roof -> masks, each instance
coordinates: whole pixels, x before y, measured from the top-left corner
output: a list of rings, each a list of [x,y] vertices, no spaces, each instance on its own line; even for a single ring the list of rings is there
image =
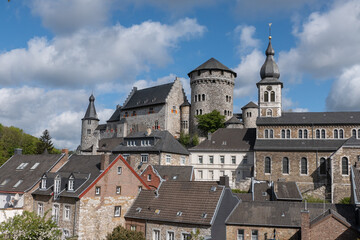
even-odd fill
[[[218,204],[224,188],[224,186],[220,186],[215,182],[209,182],[203,181],[199,182],[193,181],[184,182],[178,181],[164,181],[158,191],[158,197],[152,190],[145,190],[141,191],[137,198],[125,216],[125,218],[130,218],[159,221],[203,225],[210,225],[213,217],[215,215]],[[215,191],[210,190],[215,188]]]
[[[228,218],[226,222],[227,225],[235,225],[258,226],[280,227],[299,228],[301,227],[301,211],[305,208],[304,202],[272,201],[265,202],[243,202],[237,205],[237,206]],[[310,214],[310,221],[312,221],[321,215],[329,209],[336,212],[349,223],[355,227],[355,209],[353,205],[335,204],[307,203],[307,208]]]
[[[271,186],[269,183],[265,182],[258,182],[254,183],[254,189],[252,190],[253,192],[254,201],[268,201],[272,200],[272,193]]]
[[[345,143],[346,139],[337,140],[331,139],[301,139],[257,139],[255,143],[254,150],[261,151],[261,150],[282,151],[335,151],[339,148]]]
[[[193,172],[193,166],[175,166],[157,165],[153,165],[153,167],[163,179],[171,181],[190,181],[192,180]]]
[[[295,200],[302,201],[302,196],[300,191],[296,183],[297,182],[283,182],[277,181],[279,182],[274,182],[274,188],[275,186],[274,193],[277,200]]]
[[[106,130],[107,124],[99,124],[96,129],[97,130],[103,131]]]
[[[211,135],[211,140],[205,140],[198,145],[194,147],[189,149],[190,152],[201,151],[251,151],[253,148],[256,136],[256,129],[224,128],[220,128]]]
[[[234,195],[236,195],[241,202],[253,201],[252,200],[252,193],[234,193]]]
[[[39,155],[14,155],[0,167],[0,184],[6,182],[6,184],[0,186],[0,192],[26,192],[30,190],[40,179],[44,172],[50,171],[54,166],[57,163],[66,155],[64,154],[41,154]],[[15,189],[14,186],[20,180],[22,180],[21,184],[19,184]],[[21,164],[25,167],[19,170]],[[24,166],[26,162],[28,165]],[[39,163],[35,169],[37,163]]]
[[[114,138],[103,138],[99,140],[99,145],[98,151],[104,152],[109,151],[110,151],[120,144],[123,143],[124,138],[118,137]]]
[[[258,126],[263,125],[302,125],[306,126],[319,125],[333,125],[338,124],[355,125],[359,125],[360,121],[360,112],[283,112],[281,117],[258,117],[256,123]]]
[[[120,117],[121,109],[123,109],[119,106],[117,106],[116,110],[114,112],[107,122],[115,122],[120,121]]]
[[[355,166],[351,166],[351,170],[352,172],[351,176],[352,180],[352,188],[354,199],[354,203],[356,204],[360,204],[360,168],[358,168]]]
[[[38,195],[51,195],[53,192],[52,186],[53,186],[55,176],[60,175],[61,177],[61,192],[59,196],[68,197],[80,197],[81,193],[87,189],[87,188],[104,172],[100,170],[100,166],[102,155],[72,155],[69,159],[67,163],[55,173],[46,173],[47,181],[47,190],[42,190],[38,189],[33,192],[33,194]],[[74,182],[74,191],[66,191],[67,180],[70,174],[74,174],[75,181]],[[110,164],[116,159],[117,155],[109,155]]]
[[[144,152],[162,152],[180,154],[185,155],[189,155],[189,153],[186,148],[185,148],[167,131],[159,131],[155,130],[157,131],[152,131],[150,135],[148,135],[144,132],[134,132],[124,138],[124,142],[113,149],[112,151],[118,153]],[[138,143],[137,146],[127,146],[126,142],[129,140],[145,140],[147,139],[153,140],[153,144],[149,146],[141,146]]]
[[[234,114],[231,118],[224,123],[225,125],[226,126],[232,124],[242,124],[242,123]]]
[[[236,78],[237,75],[236,72],[235,72],[224,65],[220,62],[214,58],[211,58],[205,62],[195,69],[188,73],[189,78],[191,74],[191,73],[195,71],[204,70],[221,70],[230,72],[234,74]]]
[[[170,83],[139,90],[136,90],[124,106],[123,105],[122,111],[130,109],[160,104],[164,104],[167,97],[174,83],[174,82]]]
[[[95,98],[92,93],[91,96],[89,98],[89,104],[87,110],[83,119],[81,120],[95,120],[99,121],[99,119],[98,119],[94,103],[95,99]]]
[[[191,106],[191,105],[188,100],[187,97],[184,102],[184,103],[181,104],[180,107]]]
[[[251,101],[252,102],[250,102],[241,108],[242,110],[250,108],[258,108],[258,105]]]

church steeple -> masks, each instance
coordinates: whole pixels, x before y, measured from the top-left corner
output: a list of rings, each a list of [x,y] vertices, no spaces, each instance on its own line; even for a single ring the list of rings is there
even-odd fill
[[[279,80],[280,76],[280,72],[278,67],[274,59],[275,52],[272,46],[271,40],[272,38],[270,33],[268,46],[265,52],[267,58],[261,68],[260,73],[261,80],[257,83],[258,93],[259,117],[280,117],[282,109],[282,101],[281,97],[282,93],[283,83]],[[271,27],[271,24],[268,25]]]
[[[87,110],[83,119],[81,120],[98,120],[99,122],[99,119],[98,119],[95,107],[94,100],[95,102],[95,98],[92,93],[91,96],[89,98],[89,104]]]
[[[81,151],[88,151],[90,148],[95,149],[98,147],[98,138],[99,136],[97,128],[99,124],[99,120],[96,111],[94,101],[95,103],[95,98],[92,93],[89,99],[89,104],[86,112],[82,121],[81,143],[80,148]]]

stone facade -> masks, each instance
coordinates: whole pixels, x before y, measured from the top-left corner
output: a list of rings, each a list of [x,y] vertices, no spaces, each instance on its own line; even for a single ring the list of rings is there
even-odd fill
[[[259,237],[255,239],[270,239],[274,237],[274,229],[276,233],[276,239],[283,240],[297,240],[301,239],[300,236],[300,232],[298,228],[286,228],[272,227],[250,226],[241,226],[227,225],[226,228],[226,239],[229,240],[235,240],[239,239],[238,236],[238,230],[243,230],[244,232],[244,239],[252,239],[252,231],[257,231],[258,236]],[[313,238],[316,239],[323,239],[321,238]]]
[[[242,117],[245,129],[246,128],[256,128],[256,120],[258,116],[259,112],[259,109],[257,108],[246,108],[242,110]]]

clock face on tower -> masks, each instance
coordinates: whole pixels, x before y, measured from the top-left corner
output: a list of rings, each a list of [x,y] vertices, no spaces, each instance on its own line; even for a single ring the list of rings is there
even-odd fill
[[[266,89],[270,91],[271,89],[272,91],[272,86],[267,86],[267,88]]]

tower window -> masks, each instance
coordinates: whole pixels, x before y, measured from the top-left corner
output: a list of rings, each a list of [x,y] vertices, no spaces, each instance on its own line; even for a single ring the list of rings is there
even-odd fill
[[[298,138],[303,138],[303,130],[301,129],[299,129],[298,134]]]
[[[307,139],[308,137],[308,130],[306,129],[304,129],[304,138]]]
[[[268,91],[265,91],[264,94],[264,102],[268,102],[269,100],[269,95]]]
[[[226,102],[230,101],[229,100],[228,95],[226,95]]]
[[[202,109],[200,109],[199,114],[202,115]]]
[[[272,116],[272,110],[271,109],[267,109],[266,114],[269,118],[270,117]]]
[[[87,134],[91,134],[91,129],[87,129]]]
[[[285,138],[285,129],[283,129],[282,128],[281,133],[282,138]]]
[[[344,133],[343,129],[340,129],[339,132],[339,138],[342,138],[340,139],[344,138]]]
[[[91,124],[91,120],[89,120],[87,122],[89,126]]]
[[[266,174],[270,174],[271,172],[271,161],[270,157],[266,157],[265,160],[265,169],[264,169]]]
[[[271,102],[275,102],[275,92],[273,91],[271,91]]]
[[[290,129],[287,129],[286,132],[286,136],[287,138],[291,138],[291,133]]]
[[[338,130],[336,128],[334,131],[334,138],[338,138]]]
[[[198,94],[198,101],[201,101],[201,96],[202,95]]]
[[[301,164],[300,162],[301,168],[301,174],[306,174],[308,173],[307,166],[307,160],[304,156],[302,159],[301,157]]]
[[[202,94],[202,101],[205,101],[205,94]]]
[[[194,101],[197,102],[197,95],[195,95],[195,97]]]
[[[319,139],[320,137],[320,130],[318,128],[316,131],[316,138]]]
[[[199,111],[197,109],[196,111],[196,115],[199,115]]]
[[[352,132],[352,137],[353,135],[356,139],[356,129],[353,129]]]
[[[321,138],[325,139],[326,137],[326,133],[324,129],[322,129],[321,132]]]
[[[225,117],[227,112],[225,109],[224,112]]]

